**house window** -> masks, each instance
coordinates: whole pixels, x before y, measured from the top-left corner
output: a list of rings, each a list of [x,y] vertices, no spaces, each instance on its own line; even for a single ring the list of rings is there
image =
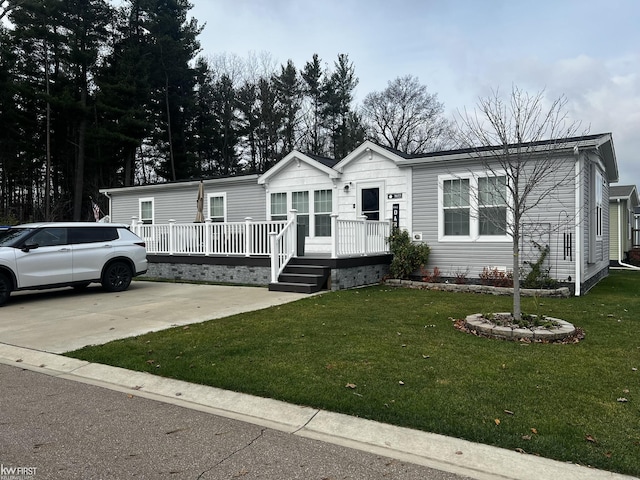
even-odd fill
[[[140,198],[139,201],[139,215],[140,221],[144,224],[154,224],[154,198]]]
[[[601,238],[603,234],[603,209],[604,201],[603,197],[605,189],[604,186],[604,177],[599,170],[596,175],[595,194],[595,219],[596,237]]]
[[[478,178],[478,207],[479,235],[506,235],[507,223],[507,200],[506,177],[500,176],[498,177],[488,177]]]
[[[226,193],[213,193],[208,195],[208,201],[209,209],[208,207],[209,216],[210,220],[215,223],[221,223],[226,222]]]
[[[443,201],[442,205],[444,216],[444,234],[447,236],[468,236],[470,233],[470,202],[469,179],[453,179],[443,181]]]
[[[309,191],[303,191],[301,192],[292,192],[292,208],[297,210],[297,219],[298,225],[304,225],[305,236],[309,236]]]
[[[331,236],[331,223],[332,201],[332,190],[318,190],[314,192],[314,207],[315,237],[326,237]]]
[[[276,221],[287,220],[287,197],[286,193],[272,193],[270,197],[270,202],[271,220]]]

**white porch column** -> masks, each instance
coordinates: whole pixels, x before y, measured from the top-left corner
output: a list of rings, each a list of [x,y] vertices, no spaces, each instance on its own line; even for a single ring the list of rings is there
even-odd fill
[[[363,256],[367,256],[368,241],[367,236],[367,224],[366,226],[367,217],[366,215],[362,215],[357,217],[361,224],[359,229],[360,233],[360,252]]]
[[[176,242],[175,241],[175,226],[176,220],[174,219],[170,219],[169,222],[169,254],[174,255]]]
[[[289,213],[289,221],[291,221],[291,227],[292,231],[289,236],[289,243],[293,244],[288,246],[290,249],[291,247],[292,257],[298,257],[297,244],[298,235],[297,220],[297,209],[292,209]]]
[[[339,240],[339,236],[337,228],[337,220],[339,215],[333,212],[330,217],[331,217],[331,258],[338,258],[339,245],[338,244]]]
[[[273,232],[269,232],[269,236],[271,255],[271,283],[277,283],[278,271],[278,260],[279,256],[278,245],[276,238],[278,234],[272,231]]]
[[[252,230],[251,225],[252,221],[252,217],[245,217],[245,256],[247,257],[251,256],[252,251],[251,247],[253,243],[252,238]]]
[[[205,221],[205,246],[204,250],[206,256],[210,255],[211,251],[212,243],[211,238],[212,240],[212,223],[211,218],[207,218]]]

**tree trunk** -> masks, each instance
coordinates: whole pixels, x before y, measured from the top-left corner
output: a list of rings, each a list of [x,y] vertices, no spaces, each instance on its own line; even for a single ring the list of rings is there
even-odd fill
[[[520,275],[519,252],[519,235],[514,234],[513,243],[513,313],[514,319],[520,320],[522,316],[521,308],[520,287]]]

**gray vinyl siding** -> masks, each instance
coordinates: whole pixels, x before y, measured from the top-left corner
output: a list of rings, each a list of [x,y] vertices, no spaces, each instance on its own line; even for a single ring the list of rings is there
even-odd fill
[[[598,159],[596,155],[592,153],[585,155],[583,174],[583,205],[585,206],[583,218],[583,237],[585,246],[583,258],[583,282],[587,282],[590,278],[600,274],[602,270],[608,267],[609,263],[609,250],[610,242],[609,240],[610,222],[609,208],[607,208],[609,195],[609,186],[607,181],[603,189],[603,229],[601,238],[596,238],[594,231],[595,229],[595,210],[596,206],[595,197],[595,186],[594,169],[590,167],[592,163],[598,165]],[[600,168],[596,166],[596,171]]]
[[[619,219],[618,211],[619,207],[617,202],[609,203],[610,219],[610,238],[609,259],[616,261],[618,260],[618,254],[620,237],[623,233],[622,232],[623,228],[620,226],[621,222]],[[623,252],[625,247],[623,242]]]
[[[194,221],[197,210],[198,181],[175,184],[164,184],[105,190],[111,199],[110,221],[120,223],[130,223],[133,217],[139,217],[139,205],[140,199],[153,199],[154,211],[154,223],[159,224],[167,223],[172,219],[179,223],[188,223]],[[243,221],[247,217],[251,217],[256,221],[265,220],[265,199],[264,188],[258,185],[254,175],[246,178],[240,177],[232,179],[204,180],[205,198],[205,219],[208,215],[207,197],[208,193],[225,193],[227,205],[227,222]]]
[[[444,174],[463,175],[470,171],[482,171],[481,165],[471,163],[455,165],[438,164],[414,166],[412,179],[413,199],[413,232],[421,232],[424,240],[431,248],[428,268],[438,267],[445,276],[452,276],[459,272],[468,272],[467,277],[470,281],[477,280],[484,267],[497,267],[513,270],[513,245],[511,241],[438,241],[438,175]],[[536,261],[539,257],[539,251],[532,245],[531,240],[550,247],[550,253],[546,264],[552,277],[564,282],[571,282],[575,276],[575,187],[572,180],[569,184],[556,191],[541,204],[527,214],[527,228],[521,232],[525,237],[521,242],[521,266],[523,261]],[[572,241],[570,254],[565,256],[565,242],[569,237],[570,232]],[[566,168],[572,172],[575,164],[573,159],[567,159]],[[545,185],[540,185],[540,191],[545,191]]]

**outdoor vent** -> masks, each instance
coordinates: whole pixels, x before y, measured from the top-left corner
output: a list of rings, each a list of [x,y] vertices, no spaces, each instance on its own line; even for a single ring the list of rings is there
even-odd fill
[[[413,235],[413,240],[416,241],[422,241],[422,232],[414,232]]]

